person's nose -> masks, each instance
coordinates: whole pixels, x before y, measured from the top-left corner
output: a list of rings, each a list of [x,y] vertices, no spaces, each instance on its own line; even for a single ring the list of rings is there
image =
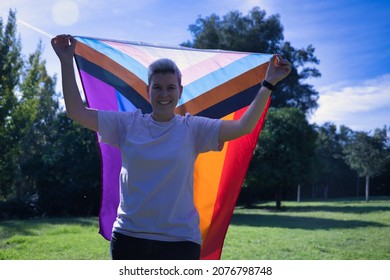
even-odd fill
[[[162,89],[162,91],[160,93],[160,97],[165,97],[169,95],[168,90],[166,89]]]

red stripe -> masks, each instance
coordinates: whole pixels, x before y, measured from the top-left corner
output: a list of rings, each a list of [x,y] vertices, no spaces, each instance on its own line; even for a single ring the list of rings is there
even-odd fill
[[[202,247],[201,259],[220,259],[224,241],[227,231],[241,188],[243,182],[245,178],[253,152],[257,142],[259,134],[263,125],[270,102],[269,98],[262,116],[252,133],[230,142],[228,148],[225,158],[223,170],[221,175],[221,179],[216,200],[212,219],[209,231]],[[246,109],[244,108],[235,112],[234,119],[239,119]]]

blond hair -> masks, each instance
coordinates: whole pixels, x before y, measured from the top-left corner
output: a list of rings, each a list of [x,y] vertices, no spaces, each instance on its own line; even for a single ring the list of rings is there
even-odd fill
[[[171,60],[166,58],[162,58],[155,61],[149,65],[148,70],[148,84],[150,85],[153,75],[159,73],[171,73],[176,75],[178,80],[178,84],[181,85],[181,79],[182,75],[180,71],[175,62]]]

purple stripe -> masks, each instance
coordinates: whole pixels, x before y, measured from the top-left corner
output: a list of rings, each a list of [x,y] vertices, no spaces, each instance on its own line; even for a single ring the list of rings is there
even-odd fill
[[[88,107],[103,110],[113,110],[117,112],[118,108],[116,96],[116,89],[109,85],[81,70],[80,74],[82,82],[88,103]]]
[[[102,161],[102,198],[99,217],[100,228],[99,233],[105,238],[109,240],[111,239],[112,226],[117,214],[117,209],[119,202],[119,175],[122,164],[120,150],[104,143],[99,143]],[[80,71],[80,74],[89,107],[101,110],[118,110],[118,103],[115,88],[112,87],[95,78],[84,71]]]

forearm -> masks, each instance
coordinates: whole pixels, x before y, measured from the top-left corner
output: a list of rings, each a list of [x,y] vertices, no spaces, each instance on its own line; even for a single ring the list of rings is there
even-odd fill
[[[244,135],[252,132],[256,126],[259,120],[262,115],[269,98],[272,92],[267,87],[262,86],[259,90],[257,94],[254,99],[240,119],[239,121],[239,125],[241,128],[241,134]]]
[[[254,99],[240,119],[235,121],[223,121],[221,127],[219,135],[219,143],[223,143],[230,140],[238,138],[246,134],[251,133],[257,124],[264,110],[268,100],[271,94],[271,91],[265,87],[260,87],[259,91]]]
[[[267,69],[265,79],[268,83],[261,87],[255,98],[241,118],[236,121],[223,121],[221,127],[219,135],[219,143],[231,140],[252,132],[260,118],[270,97],[272,88],[289,74],[291,70],[291,66],[289,62],[281,57],[280,55],[276,54],[271,59]]]
[[[65,61],[61,61],[62,83],[63,93],[67,115],[69,118],[77,120],[77,116],[80,115],[80,111],[84,109],[84,105],[82,100],[80,94],[76,81],[75,77],[73,64],[73,60],[69,60]]]

